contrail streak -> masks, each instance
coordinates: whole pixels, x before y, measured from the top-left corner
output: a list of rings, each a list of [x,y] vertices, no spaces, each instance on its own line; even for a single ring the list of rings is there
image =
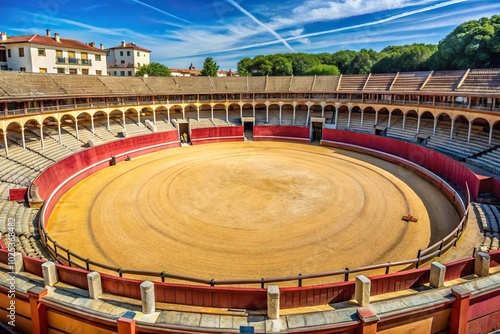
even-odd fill
[[[171,17],[182,21],[188,23],[193,23],[169,13],[158,8],[145,3],[138,0],[130,0],[136,3],[140,4],[144,6],[152,9],[159,12]]]

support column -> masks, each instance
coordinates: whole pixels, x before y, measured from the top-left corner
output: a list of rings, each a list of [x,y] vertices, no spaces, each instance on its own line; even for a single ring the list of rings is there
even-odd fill
[[[110,131],[110,116],[111,115],[107,114],[107,130]]]
[[[136,332],[136,320],[122,317],[118,319],[117,320],[117,324],[118,334],[135,334]]]
[[[472,128],[472,123],[473,122],[469,121],[468,133],[467,142],[470,143],[471,132]]]
[[[42,271],[43,275],[44,283],[47,286],[54,286],[58,281],[57,269],[56,268],[55,263],[51,262],[52,261],[48,261],[42,264]]]
[[[170,108],[167,108],[167,117],[169,124],[171,122],[170,115]]]
[[[364,110],[361,110],[361,117],[360,126],[363,127],[364,117]]]
[[[375,117],[375,127],[377,125],[378,121],[378,110],[376,110]]]
[[[452,120],[451,123],[450,137],[450,141],[454,140],[453,139],[454,124],[454,120]]]
[[[403,118],[402,129],[405,130],[405,127],[406,115],[407,114],[403,113]]]
[[[24,127],[21,127],[22,143],[23,150],[24,149],[26,149],[25,134]]]
[[[268,318],[272,320],[276,320],[279,319],[280,313],[280,294],[279,287],[275,285],[267,287],[267,310]]]
[[[243,118],[243,105],[240,105],[240,119]]]
[[[94,120],[93,116],[91,116],[91,131],[93,135],[95,135],[95,131]]]
[[[3,137],[4,141],[5,151],[6,157],[9,157],[8,143],[7,136],[7,131],[4,131],[3,133]]]
[[[126,133],[126,117],[125,112],[122,113],[123,123],[123,128]],[[92,123],[92,127],[93,133],[94,133],[93,121]]]
[[[226,123],[229,123],[228,116],[228,106],[225,107],[226,119]]]
[[[279,125],[281,125],[282,117],[282,106],[280,103],[279,108]]]
[[[433,129],[433,135],[437,134],[436,133],[437,125],[437,119],[435,116],[434,120]]]
[[[79,120],[75,119],[75,126],[76,136],[77,140],[80,140],[79,136],[78,121]]]
[[[325,108],[325,106],[323,105],[321,105],[322,111],[322,116],[320,117],[324,118]]]
[[[335,124],[338,129],[338,109],[339,108],[335,107]]]
[[[266,124],[269,123],[269,106],[270,105],[266,104]]]
[[[351,107],[348,107],[348,115],[347,128],[350,128],[351,117],[351,113],[352,113]]]
[[[44,144],[43,129],[43,124],[40,124],[40,131],[41,147],[43,151],[44,148]]]
[[[157,110],[153,109],[153,124],[156,125],[156,111]]]
[[[213,123],[213,117],[214,119],[213,112],[214,114],[213,107],[213,106],[211,106],[211,119]]]
[[[102,293],[101,275],[97,272],[90,272],[87,276],[88,287],[89,297],[93,299],[97,299]]]
[[[296,113],[296,105],[293,105],[293,110],[292,121],[292,125],[295,125]]]
[[[307,105],[308,109],[307,110],[306,122],[306,126],[308,126],[309,122],[308,124],[310,116],[310,105]]]
[[[137,119],[138,117],[137,125],[140,126],[141,124],[140,118],[141,110],[138,110],[138,115]]]
[[[467,319],[469,311],[470,300],[471,292],[465,289],[460,286],[456,286],[451,288],[451,292],[456,298],[452,305],[450,320],[450,334],[467,334]]]
[[[197,109],[197,121],[201,120],[200,119],[200,107],[198,104]]]
[[[62,145],[62,140],[61,127],[61,123],[62,122],[58,121],[58,132],[59,144]]]
[[[30,307],[30,313],[32,325],[32,332],[36,334],[44,334],[48,333],[48,324],[46,308],[39,300],[48,293],[47,289],[40,287],[33,287],[27,291]]]
[[[182,119],[185,120],[186,119],[185,114],[185,108],[186,107],[182,106]]]
[[[488,144],[491,145],[492,139],[493,130],[493,126],[490,125],[489,134]]]
[[[390,128],[391,126],[391,120],[392,112],[389,112],[388,119],[388,126],[386,127]]]
[[[256,111],[255,108],[255,104],[253,104],[253,117],[255,118]]]
[[[421,119],[421,115],[419,113],[417,116],[417,135],[419,132]]]

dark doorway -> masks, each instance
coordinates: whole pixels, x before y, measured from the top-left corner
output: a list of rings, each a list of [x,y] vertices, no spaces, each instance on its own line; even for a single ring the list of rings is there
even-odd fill
[[[181,122],[183,123],[178,123],[179,129],[179,133],[180,139],[182,143],[187,143],[191,142],[190,134],[189,129],[189,123],[185,122]]]
[[[313,122],[312,125],[312,140],[321,140],[322,138],[322,133],[323,123],[315,122]]]
[[[244,135],[247,140],[253,140],[253,128],[254,124],[253,121],[248,121],[243,123],[244,125]]]

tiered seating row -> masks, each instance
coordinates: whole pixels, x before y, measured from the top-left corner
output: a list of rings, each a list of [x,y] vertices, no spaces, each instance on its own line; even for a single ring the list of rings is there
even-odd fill
[[[481,230],[484,234],[483,240],[480,246],[480,251],[487,252],[499,249],[500,227],[500,211],[496,206],[476,203],[472,203]]]

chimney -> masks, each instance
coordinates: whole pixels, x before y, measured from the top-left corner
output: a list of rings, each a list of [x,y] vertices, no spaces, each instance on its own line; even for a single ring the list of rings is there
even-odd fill
[[[46,36],[49,37],[51,36],[50,31],[50,29],[46,29]]]
[[[7,39],[7,37],[6,32],[2,32],[0,33],[1,37],[1,41],[6,41]]]
[[[91,42],[90,41],[89,46],[94,47],[95,47],[95,42]]]
[[[60,38],[59,33],[55,33],[55,38],[56,42],[60,42]]]
[[[124,40],[121,41],[121,46],[124,47],[126,46],[126,44]]]
[[[103,50],[104,50],[104,46],[103,43],[100,43],[100,49]]]

